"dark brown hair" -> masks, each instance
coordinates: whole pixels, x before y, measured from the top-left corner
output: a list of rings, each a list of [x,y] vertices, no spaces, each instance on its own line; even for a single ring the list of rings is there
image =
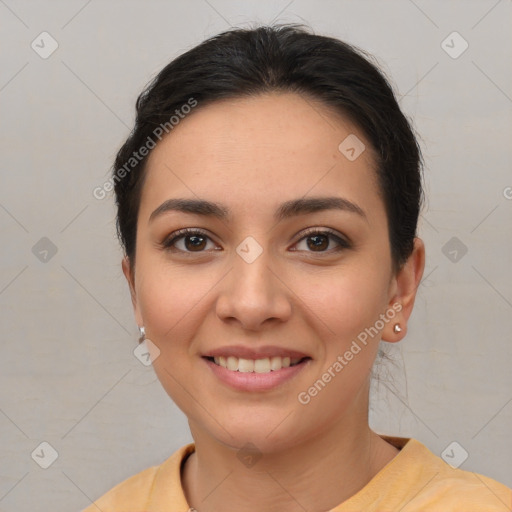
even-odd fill
[[[115,158],[114,170],[118,236],[133,269],[135,258],[137,220],[147,156],[136,161],[132,168],[121,177],[119,172],[140,148],[144,146],[158,128],[168,122],[171,116],[194,98],[200,108],[221,99],[256,95],[272,91],[295,92],[317,99],[335,112],[346,116],[360,128],[370,142],[376,158],[378,182],[388,217],[390,246],[395,270],[399,269],[411,254],[423,197],[421,152],[412,128],[399,106],[388,80],[364,51],[337,39],[310,33],[306,26],[294,25],[261,26],[250,29],[232,29],[210,38],[182,54],[166,65],[141,93],[136,101],[136,119],[134,128]]]

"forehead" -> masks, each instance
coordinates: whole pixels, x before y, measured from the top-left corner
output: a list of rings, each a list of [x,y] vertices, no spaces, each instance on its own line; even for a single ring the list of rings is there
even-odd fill
[[[280,203],[285,199],[313,195],[336,194],[362,202],[378,198],[379,192],[377,187],[373,151],[361,130],[347,119],[315,100],[292,93],[273,93],[251,97],[218,101],[203,107],[199,104],[189,116],[184,118],[150,153],[146,167],[147,175],[142,195],[141,214],[145,203],[154,206],[175,195],[217,200],[221,198],[235,209],[246,210],[268,209],[269,205]],[[348,138],[364,144],[364,150],[356,160],[350,160],[338,147]]]

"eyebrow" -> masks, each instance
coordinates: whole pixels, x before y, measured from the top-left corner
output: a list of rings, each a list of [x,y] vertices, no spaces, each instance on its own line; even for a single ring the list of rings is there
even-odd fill
[[[279,221],[295,216],[328,210],[340,210],[354,213],[367,220],[365,212],[356,204],[344,198],[334,196],[332,197],[323,197],[301,198],[284,202],[277,209],[274,214],[274,220]],[[154,210],[149,217],[149,222],[162,215],[171,211],[175,211],[210,217],[214,217],[224,221],[229,220],[231,214],[229,208],[221,204],[200,199],[178,198],[173,198],[167,200]]]

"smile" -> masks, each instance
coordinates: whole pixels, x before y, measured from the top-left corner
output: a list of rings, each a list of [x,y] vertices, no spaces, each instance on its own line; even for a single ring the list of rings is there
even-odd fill
[[[278,388],[286,382],[291,380],[306,370],[312,361],[311,357],[294,357],[284,356],[260,357],[256,359],[249,359],[232,356],[211,355],[202,357],[215,378],[228,387],[243,392],[259,392],[270,391]]]
[[[294,366],[309,358],[310,357],[305,357],[301,358],[297,357],[283,357],[277,356],[258,359],[248,359],[231,356],[227,357],[220,356],[218,357],[208,357],[207,359],[214,362],[215,364],[233,372],[250,373],[268,373],[292,366]]]

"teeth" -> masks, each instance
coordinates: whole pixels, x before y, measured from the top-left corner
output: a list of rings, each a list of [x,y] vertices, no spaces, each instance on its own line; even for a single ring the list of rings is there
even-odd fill
[[[250,372],[261,373],[266,373],[288,367],[297,364],[302,358],[279,357],[279,356],[254,360],[250,359],[238,358],[232,356],[226,357],[221,356],[214,358],[214,362],[220,366],[232,371],[236,371],[248,373]]]
[[[238,371],[241,372],[253,372],[254,370],[254,364],[255,366],[254,360],[243,359],[239,359],[238,362]]]
[[[267,373],[271,371],[270,359],[266,358],[265,359],[261,359],[257,360],[254,361],[254,371],[257,373]]]
[[[230,370],[234,371],[238,370],[238,359],[234,357],[231,356],[227,358],[226,366],[225,367]],[[214,361],[218,364],[220,364],[220,361],[218,360],[216,361],[214,357]]]

